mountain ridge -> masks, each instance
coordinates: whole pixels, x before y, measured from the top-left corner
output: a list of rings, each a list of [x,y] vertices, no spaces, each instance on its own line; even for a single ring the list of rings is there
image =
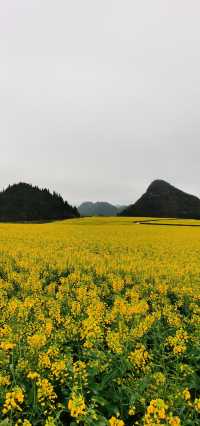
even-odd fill
[[[164,180],[156,179],[149,185],[145,193],[133,204],[131,204],[118,215],[124,216],[163,217],[173,217],[189,219],[200,219],[200,199],[193,195],[187,193],[177,188]]]
[[[108,202],[104,201],[90,202],[92,201],[88,201],[81,203],[79,207],[78,208],[79,214],[82,216],[117,216],[117,214],[121,212],[125,207],[126,206],[116,206]]]

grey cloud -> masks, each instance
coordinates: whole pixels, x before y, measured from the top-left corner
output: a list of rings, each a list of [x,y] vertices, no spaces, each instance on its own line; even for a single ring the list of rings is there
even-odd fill
[[[21,180],[55,189],[71,202],[77,203],[84,200],[107,200],[112,202],[123,203],[134,201],[154,178],[163,178],[184,189],[200,196],[200,171],[199,167],[200,145],[200,57],[199,53],[200,33],[200,5],[198,0],[135,1],[129,0],[58,0],[5,0],[0,0],[0,114],[1,118],[0,135],[1,154],[0,159],[0,187]]]

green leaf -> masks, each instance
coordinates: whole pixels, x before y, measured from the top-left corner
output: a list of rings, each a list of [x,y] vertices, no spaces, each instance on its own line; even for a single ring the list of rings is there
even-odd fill
[[[10,420],[8,418],[4,419],[4,420],[0,422],[0,426],[11,426]]]

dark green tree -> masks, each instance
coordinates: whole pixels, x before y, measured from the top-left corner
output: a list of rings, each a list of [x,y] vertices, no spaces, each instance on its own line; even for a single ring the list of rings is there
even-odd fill
[[[57,220],[69,218],[80,217],[76,207],[73,207],[58,194],[56,192],[50,193],[49,189],[40,189],[36,186],[25,183],[17,183],[19,184],[10,185],[0,193],[0,221],[12,221],[16,222],[31,221],[40,221]]]

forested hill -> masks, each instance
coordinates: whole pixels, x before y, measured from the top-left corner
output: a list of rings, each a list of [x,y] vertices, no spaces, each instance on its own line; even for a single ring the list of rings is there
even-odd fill
[[[136,203],[131,205],[120,213],[123,216],[157,217],[186,218],[193,218],[200,219],[200,199],[195,196],[186,193],[177,188],[162,180],[154,180],[147,189],[147,190],[142,196]]]
[[[48,189],[41,189],[26,183],[17,183],[19,184],[10,185],[0,193],[0,221],[14,221],[12,222],[35,221],[56,220],[68,218],[79,217],[78,210],[70,205],[58,194],[55,192],[51,193]]]

